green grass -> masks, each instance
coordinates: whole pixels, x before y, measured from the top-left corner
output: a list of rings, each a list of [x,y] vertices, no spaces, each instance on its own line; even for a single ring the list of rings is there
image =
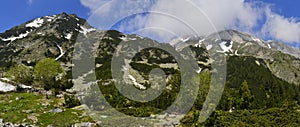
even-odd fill
[[[51,124],[54,125],[61,126],[59,127],[69,126],[75,123],[86,122],[93,122],[93,120],[88,116],[82,116],[83,113],[84,115],[84,111],[81,111],[73,109],[66,108],[61,105],[65,102],[64,101],[63,99],[51,97],[50,99],[46,99],[46,97],[42,95],[36,95],[33,93],[7,93],[5,94],[0,94],[0,118],[4,119],[4,122],[23,123],[34,124],[40,126],[46,126]],[[49,110],[54,109],[59,108],[64,110],[63,112],[59,113],[50,113]],[[34,123],[34,121],[28,118],[30,116],[36,116],[38,119],[37,123]],[[23,112],[23,110],[32,110],[32,112],[28,113]],[[41,105],[46,103],[47,103],[51,104],[48,106]],[[20,98],[19,100],[15,98]]]

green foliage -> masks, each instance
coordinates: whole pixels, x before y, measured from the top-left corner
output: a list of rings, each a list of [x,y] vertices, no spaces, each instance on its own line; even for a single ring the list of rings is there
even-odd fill
[[[29,85],[33,82],[34,77],[33,76],[33,69],[25,65],[21,64],[16,64],[10,68],[7,74],[7,77],[11,78],[13,81],[24,84]]]
[[[80,101],[75,97],[77,96],[72,95],[64,94],[65,106],[68,108],[74,108],[72,107],[79,106],[80,105]]]
[[[297,111],[289,109],[283,108],[268,108],[270,109],[265,109],[245,110],[239,110],[231,112],[218,110],[214,112],[210,118],[203,123],[203,126],[213,126],[220,127],[229,126],[233,126],[240,127],[238,126],[265,127],[286,126],[291,127],[295,127],[299,125],[300,119],[300,113]]]
[[[172,55],[168,53],[168,52],[158,48],[150,47],[152,48],[147,48],[142,50],[136,54],[133,58],[133,61],[141,61],[145,60],[150,64],[155,64],[172,63],[176,63],[176,61],[174,57],[172,57]]]
[[[267,67],[264,61],[253,57],[232,56],[228,58],[227,65],[227,79],[225,88],[223,94],[223,96],[218,107],[224,110],[229,110],[229,102],[235,103],[237,101],[245,101],[243,100],[239,100],[240,96],[244,96],[246,100],[251,99],[249,92],[244,86],[243,91],[241,85],[246,80],[251,94],[253,95],[253,102],[250,107],[243,107],[249,109],[267,108],[276,107],[280,107],[286,101],[293,103],[297,101],[299,105],[300,96],[299,85],[291,84],[273,75],[271,71]],[[248,94],[241,95],[242,91],[246,92]],[[259,65],[255,64],[258,60],[261,64]]]
[[[43,83],[44,87],[49,88],[50,88],[55,85],[56,77],[63,73],[63,71],[61,67],[59,62],[55,60],[50,58],[47,58],[42,60],[37,63],[34,69],[34,73],[35,79],[42,83]]]
[[[253,94],[252,96],[251,92],[248,87],[247,81],[244,81],[241,86],[239,90],[239,94],[238,98],[239,97],[238,101],[239,105],[235,106],[239,109],[248,109],[252,106],[253,98]]]
[[[46,98],[44,95],[31,93],[8,93],[4,94],[0,94],[0,100],[2,101],[0,104],[0,118],[4,121],[15,123],[15,124],[22,123],[34,124],[32,120],[27,118],[30,116],[35,116],[38,118],[38,122],[34,125],[44,127],[48,125],[55,125],[59,127],[67,126],[70,127],[70,125],[77,123],[84,122],[92,122],[93,120],[87,116],[81,116],[81,113],[82,115],[84,111],[74,110],[76,109],[71,109],[60,106],[58,105],[64,102],[59,98],[51,97],[48,99],[44,99]],[[48,111],[56,108],[59,108],[63,110],[63,112],[57,113],[51,113]],[[33,110],[29,113],[23,112],[23,110]],[[49,104],[49,106],[43,106],[43,104]],[[16,98],[20,98],[17,101]]]
[[[198,91],[198,95],[196,100],[194,106],[196,109],[201,110],[202,108],[202,106],[205,100],[209,90],[211,81],[211,75],[209,71],[205,70],[206,71],[202,71],[199,76],[200,80],[199,90]]]
[[[183,127],[199,127],[200,125],[199,121],[198,123],[200,113],[199,110],[195,110],[193,109],[186,115],[185,116],[185,117],[180,120],[180,125]]]

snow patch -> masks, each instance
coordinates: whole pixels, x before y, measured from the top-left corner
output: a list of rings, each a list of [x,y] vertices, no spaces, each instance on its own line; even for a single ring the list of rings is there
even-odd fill
[[[19,36],[15,37],[11,37],[4,39],[1,40],[5,41],[14,41],[18,39],[21,39],[27,37],[27,35],[31,32],[27,31],[25,31],[27,32],[19,35]]]
[[[210,50],[213,46],[212,45],[209,45],[205,47],[207,48],[205,49]]]
[[[260,62],[256,60],[255,63],[260,66]]]
[[[0,91],[2,92],[6,92],[15,91],[16,89],[16,87],[10,84],[5,83],[0,81]]]
[[[135,38],[126,38],[129,40],[138,40]]]
[[[29,86],[23,84],[21,84],[18,86],[24,89],[31,89],[33,87]]]
[[[124,37],[119,38],[123,41],[133,41],[138,39],[136,38],[132,38]]]
[[[144,91],[146,88],[146,87],[138,83],[135,78],[131,75],[128,75],[130,79],[131,79],[135,86],[139,88],[139,89],[143,89]]]
[[[60,59],[65,53],[62,48],[63,47],[60,47],[56,42],[56,44],[60,51],[60,55],[54,60],[56,60]]]
[[[269,49],[271,49],[271,45],[268,43],[267,45]]]
[[[128,41],[127,38],[128,37],[123,37],[125,36],[119,38],[123,41]]]
[[[200,39],[198,43],[193,46],[197,47],[201,47],[201,45],[205,40],[206,39],[201,39],[201,41]]]
[[[44,20],[40,18],[36,19],[30,23],[26,24],[26,27],[35,27],[36,28],[42,26],[42,25],[44,22]]]
[[[182,43],[183,42],[186,42],[190,40],[190,37],[189,37],[185,39],[181,38]]]
[[[198,71],[197,69],[196,72],[197,73],[199,74],[201,72],[202,68],[199,67]]]
[[[69,40],[71,39],[72,35],[71,33],[68,33],[65,38]]]
[[[45,16],[45,17],[49,23],[50,22],[53,21],[55,19],[56,15],[52,15],[54,16]]]
[[[237,50],[236,49],[234,54],[236,55],[240,55],[237,53],[239,51]]]
[[[89,29],[82,26],[81,27],[80,25],[81,29],[82,30],[78,31],[86,36],[87,34],[87,33],[97,30],[93,28],[91,28]]]
[[[219,51],[221,52],[225,52],[223,53],[230,51],[232,51],[232,46],[233,42],[231,41],[229,42],[229,46],[227,41],[224,41],[219,44],[221,48],[223,51]]]
[[[7,82],[12,81],[10,79],[6,78],[0,78],[2,80]]]
[[[136,36],[142,39],[143,39],[145,38],[139,35]]]
[[[252,38],[253,41],[261,42],[261,40],[257,38]]]

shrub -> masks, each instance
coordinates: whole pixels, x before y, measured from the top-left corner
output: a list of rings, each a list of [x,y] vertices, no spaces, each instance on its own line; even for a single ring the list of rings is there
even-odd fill
[[[67,108],[71,108],[77,106],[81,105],[80,104],[80,101],[73,95],[64,94],[65,105]]]

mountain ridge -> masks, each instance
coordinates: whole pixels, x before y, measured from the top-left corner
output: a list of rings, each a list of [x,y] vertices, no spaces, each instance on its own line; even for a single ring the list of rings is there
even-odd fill
[[[70,70],[71,66],[71,59],[76,41],[85,41],[89,38],[95,41],[101,42],[99,46],[101,55],[113,54],[114,50],[120,41],[151,41],[151,39],[137,35],[127,35],[117,31],[108,30],[97,30],[88,24],[86,20],[78,17],[73,14],[62,13],[50,16],[45,16],[31,20],[4,32],[5,33],[0,33],[0,53],[2,54],[0,57],[0,62],[4,65],[9,65],[13,62],[22,63],[28,65],[33,65],[40,60],[47,57],[51,57],[60,61],[67,70]],[[300,78],[294,75],[300,75],[300,70],[296,68],[300,66],[299,58],[300,50],[283,43],[272,41],[265,41],[249,34],[235,30],[223,30],[204,37],[189,36],[172,40],[169,44],[177,49],[182,49],[188,46],[199,48],[209,50],[213,48],[212,44],[219,46],[217,52],[222,52],[227,55],[246,56],[252,56],[264,59],[268,64],[268,68],[278,77],[295,84],[300,84]],[[290,65],[292,69],[287,69],[282,67]],[[207,57],[209,54],[201,54]],[[276,61],[281,60],[281,63]]]

